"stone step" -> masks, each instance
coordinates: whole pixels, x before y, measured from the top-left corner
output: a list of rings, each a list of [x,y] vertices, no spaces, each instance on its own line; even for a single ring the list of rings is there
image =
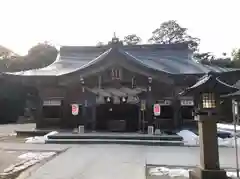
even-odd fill
[[[28,137],[41,136],[45,135],[53,130],[38,130],[34,129],[32,130],[17,130],[15,131],[18,137]]]
[[[65,133],[60,133],[55,135],[49,136],[49,139],[89,139],[96,139],[101,140],[99,139],[112,140],[141,140],[146,141],[144,140],[165,141],[182,141],[182,137],[181,137],[177,135],[156,135],[138,134],[110,134],[112,133],[107,134],[97,133],[98,134],[90,133],[77,134]]]
[[[184,142],[180,141],[170,141],[152,140],[133,140],[135,139],[129,140],[111,139],[49,139],[45,142],[48,144],[124,144],[135,145],[139,145],[158,146],[182,146]]]

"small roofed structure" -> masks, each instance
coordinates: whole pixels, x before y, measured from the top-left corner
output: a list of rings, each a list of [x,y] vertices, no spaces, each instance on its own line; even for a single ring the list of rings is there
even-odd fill
[[[187,88],[178,94],[181,96],[189,96],[189,95],[194,97],[194,111],[195,115],[201,113],[209,113],[209,109],[215,108],[213,109],[215,110],[211,110],[211,113],[217,113],[219,117],[218,121],[222,121],[226,114],[223,112],[230,104],[231,103],[227,100],[222,101],[220,98],[224,95],[238,91],[239,89],[224,82],[219,79],[221,75],[222,74],[210,72],[205,75],[198,80],[195,84]],[[233,118],[229,117],[227,118],[231,119]],[[228,113],[227,115],[232,115]],[[231,109],[230,112],[231,114]]]
[[[235,92],[239,90],[238,88],[225,83],[219,79],[219,73],[217,73],[209,72],[198,80],[193,86],[188,87],[183,91],[178,94],[183,95],[188,95],[190,94],[194,96],[199,93],[204,92],[209,92],[213,90],[214,90],[215,93],[222,94],[227,94]]]

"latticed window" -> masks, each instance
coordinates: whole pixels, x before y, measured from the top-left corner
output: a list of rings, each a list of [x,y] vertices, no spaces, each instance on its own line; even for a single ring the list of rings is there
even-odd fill
[[[115,68],[116,69],[112,69],[112,73],[111,76],[112,74],[112,79],[121,79],[121,74],[122,76],[121,71],[121,69]]]
[[[204,93],[203,92],[202,97],[203,108],[215,108],[216,106],[216,102],[215,98],[214,93]]]

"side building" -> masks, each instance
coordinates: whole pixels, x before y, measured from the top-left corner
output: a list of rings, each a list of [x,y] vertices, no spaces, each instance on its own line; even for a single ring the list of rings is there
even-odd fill
[[[194,127],[195,125],[192,115],[194,100],[192,96],[187,96],[179,97],[178,93],[185,88],[195,83],[200,77],[209,72],[218,73],[221,78],[226,82],[232,84],[236,81],[236,75],[240,72],[233,69],[229,69],[203,65],[193,58],[192,53],[188,48],[188,44],[154,45],[124,45],[117,38],[113,38],[110,44],[101,47],[89,46],[65,46],[61,47],[60,52],[55,62],[47,67],[39,69],[12,73],[5,73],[3,78],[14,83],[18,83],[31,89],[28,95],[26,105],[31,108],[32,113],[35,117],[38,128],[58,128],[71,129],[83,124],[87,130],[102,131],[125,131],[132,132],[146,129],[148,125],[152,125],[163,130],[173,130],[185,127]],[[161,116],[153,116],[153,104],[158,103],[161,105]],[[79,104],[79,113],[75,116],[72,115],[72,104]],[[221,120],[229,119],[231,108],[229,113],[225,110]]]

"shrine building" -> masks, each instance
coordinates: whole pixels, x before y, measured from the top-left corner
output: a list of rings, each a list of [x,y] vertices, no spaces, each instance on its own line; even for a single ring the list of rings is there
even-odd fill
[[[26,102],[26,108],[31,109],[31,112],[35,119],[38,128],[56,128],[71,129],[83,124],[87,130],[94,131],[121,131],[134,132],[146,129],[147,125],[152,125],[163,130],[173,130],[185,127],[193,127],[196,125],[192,115],[194,100],[192,96],[178,96],[179,92],[189,86],[194,84],[201,77],[209,72],[218,74],[220,79],[231,85],[237,81],[236,75],[240,73],[237,70],[212,66],[203,65],[193,58],[193,53],[188,48],[188,44],[184,43],[179,44],[129,45],[125,45],[115,37],[107,45],[101,46],[62,46],[55,62],[46,67],[38,69],[4,74],[4,78],[14,83],[18,83],[29,88],[28,96]],[[227,120],[231,119],[231,109],[224,109],[220,120]],[[153,111],[153,105],[159,103],[161,107],[159,116],[154,116]],[[72,104],[77,104],[79,108],[77,115],[72,114]]]

